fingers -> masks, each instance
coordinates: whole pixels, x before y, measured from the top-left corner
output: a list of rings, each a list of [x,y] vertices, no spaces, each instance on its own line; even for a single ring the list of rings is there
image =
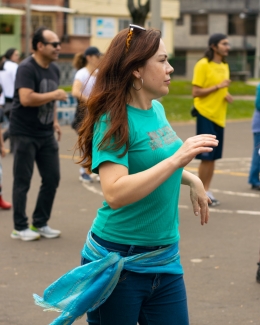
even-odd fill
[[[202,209],[200,209],[201,217],[201,225],[204,225],[205,223],[207,224],[209,217],[209,211],[208,202],[205,203],[207,204],[203,204],[200,208]]]

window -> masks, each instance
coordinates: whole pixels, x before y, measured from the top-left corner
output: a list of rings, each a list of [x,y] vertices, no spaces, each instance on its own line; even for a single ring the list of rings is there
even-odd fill
[[[256,34],[256,26],[257,16],[254,14],[246,14],[240,13],[242,14],[232,14],[228,15],[228,34],[231,35],[239,35],[243,36],[244,35],[248,35],[255,36]]]
[[[196,35],[204,35],[208,34],[208,15],[204,14],[200,14],[196,15],[191,15],[191,34]]]
[[[52,15],[44,14],[32,14],[31,19],[31,28],[33,33],[41,26],[43,26],[51,30],[54,30],[53,21],[53,17]]]
[[[74,31],[73,35],[78,35],[82,36],[91,35],[91,19],[90,17],[80,16],[76,16],[78,17],[74,17],[73,21]]]
[[[132,21],[129,19],[119,19],[118,24],[118,31],[120,31],[124,29],[129,27],[129,23],[130,25]]]

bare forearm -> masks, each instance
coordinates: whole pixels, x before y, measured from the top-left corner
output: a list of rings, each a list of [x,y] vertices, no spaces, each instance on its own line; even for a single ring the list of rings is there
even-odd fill
[[[212,86],[208,88],[202,88],[196,87],[196,89],[193,89],[192,93],[193,97],[203,97],[208,95],[218,90],[219,90],[219,89],[218,85],[214,85],[216,86]]]
[[[110,188],[110,190],[107,194],[106,199],[109,203],[110,206],[114,209],[133,203],[142,199],[148,195],[152,192],[165,181],[179,168],[172,158],[168,158],[154,166],[142,172],[136,174],[121,176]],[[101,175],[101,185],[102,183],[102,172]]]
[[[185,170],[183,170],[181,182],[182,185],[186,185],[190,186],[193,182],[197,180],[198,178],[197,176]]]
[[[23,106],[32,107],[40,106],[55,100],[55,91],[51,92],[45,93],[40,94],[42,93],[31,92],[27,97],[22,99],[21,102]]]

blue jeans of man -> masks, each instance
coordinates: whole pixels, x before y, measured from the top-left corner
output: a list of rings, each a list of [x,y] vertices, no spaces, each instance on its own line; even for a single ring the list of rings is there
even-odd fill
[[[253,152],[251,165],[248,182],[253,185],[258,186],[260,186],[260,180],[259,176],[260,170],[260,132],[258,133],[253,133],[254,141],[254,147]]]
[[[58,149],[58,144],[53,134],[52,136],[38,138],[34,138],[26,136],[12,136],[13,142],[14,163],[13,166],[13,208],[14,228],[19,231],[24,230],[28,227],[28,218],[26,215],[26,210],[27,192],[29,191],[31,180],[33,174],[34,162],[36,162],[42,181],[35,208],[32,218],[33,220],[33,226],[39,228],[45,226],[49,220],[57,188],[59,184],[60,177],[60,173]]]
[[[189,325],[186,291],[182,274],[154,274],[156,273],[144,274],[136,273],[125,270],[123,270],[120,276],[117,286],[107,300],[98,308],[91,312],[87,313],[87,320],[90,325],[136,325],[137,321],[141,325]],[[113,243],[101,239],[93,234],[93,239],[109,251],[113,251],[119,252],[121,256],[128,256],[150,251],[160,247],[149,247],[131,246]],[[82,265],[88,263],[88,260],[82,258]]]

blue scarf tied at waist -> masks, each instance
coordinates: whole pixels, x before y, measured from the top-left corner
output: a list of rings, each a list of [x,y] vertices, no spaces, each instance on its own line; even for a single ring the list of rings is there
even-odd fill
[[[36,304],[44,308],[48,311],[58,311],[62,314],[49,325],[70,325],[78,318],[82,317],[87,311],[93,311],[106,301],[116,286],[122,270],[125,269],[129,271],[140,273],[159,273],[182,274],[183,270],[180,261],[178,247],[178,243],[153,251],[147,253],[143,253],[127,257],[121,257],[119,253],[115,252],[109,252],[94,240],[89,231],[86,242],[81,253],[83,257],[92,262],[73,269],[61,277],[44,290],[43,298],[33,293]]]

